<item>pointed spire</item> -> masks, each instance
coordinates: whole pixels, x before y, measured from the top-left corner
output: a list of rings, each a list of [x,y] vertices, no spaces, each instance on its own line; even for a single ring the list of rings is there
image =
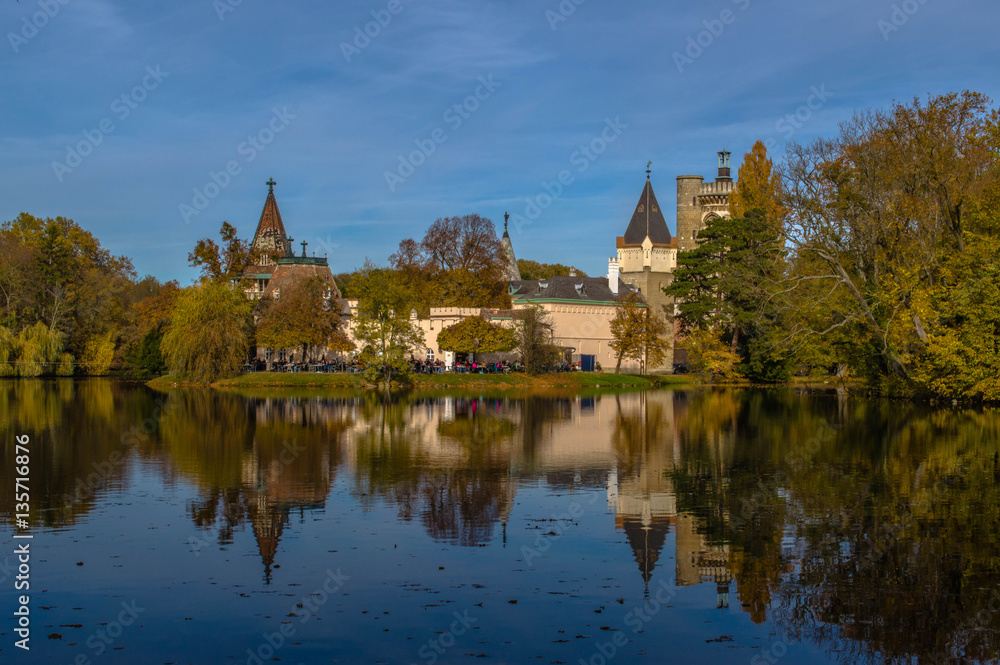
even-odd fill
[[[624,236],[623,241],[626,246],[637,246],[642,244],[647,237],[655,244],[669,245],[673,240],[662,211],[659,206],[649,177],[651,161],[647,167],[647,180]]]
[[[510,236],[508,230],[509,213],[505,213],[505,222],[504,233],[501,239],[501,246],[507,259],[507,265],[505,270],[504,277],[507,281],[521,281],[521,277],[515,256]]]
[[[287,236],[273,190],[276,183],[272,177],[265,184],[270,187],[251,247],[255,259],[265,266],[273,263],[272,257],[293,257],[293,252],[291,244],[292,240]]]

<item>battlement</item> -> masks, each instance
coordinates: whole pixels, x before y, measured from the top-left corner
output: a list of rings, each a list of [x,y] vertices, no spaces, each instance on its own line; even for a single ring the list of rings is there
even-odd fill
[[[735,187],[735,183],[731,181],[715,181],[717,182],[703,183],[701,186],[699,194],[703,196],[726,195],[732,193]]]

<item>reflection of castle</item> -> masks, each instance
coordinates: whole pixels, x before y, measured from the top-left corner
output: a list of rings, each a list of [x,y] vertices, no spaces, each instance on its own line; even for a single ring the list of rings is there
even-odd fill
[[[727,607],[729,586],[732,576],[728,569],[729,549],[727,545],[710,545],[703,533],[699,533],[700,522],[695,516],[677,512],[676,496],[670,475],[677,465],[680,446],[678,438],[672,399],[651,406],[644,395],[637,408],[618,415],[622,422],[618,430],[624,432],[625,458],[619,463],[626,468],[616,468],[608,476],[608,500],[616,515],[616,527],[626,535],[648,592],[649,583],[662,556],[670,531],[674,531],[675,565],[674,581],[677,586],[689,586],[711,581],[717,585],[718,607]],[[663,428],[664,420],[672,426]]]
[[[269,584],[280,540],[294,510],[302,514],[308,510],[322,509],[325,505],[326,497],[333,483],[336,460],[330,458],[321,448],[296,439],[286,440],[278,444],[275,437],[269,436],[264,440],[259,429],[253,449],[245,455],[241,469],[244,508],[252,527],[264,568],[265,582]]]

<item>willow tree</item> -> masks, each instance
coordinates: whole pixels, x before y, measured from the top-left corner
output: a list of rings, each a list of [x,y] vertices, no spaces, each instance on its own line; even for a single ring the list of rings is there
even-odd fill
[[[39,321],[35,324],[22,330],[16,340],[16,353],[18,374],[23,377],[35,377],[45,375],[57,375],[68,376],[73,374],[73,357],[64,351],[66,343],[65,335]]]
[[[161,345],[171,373],[188,380],[206,383],[238,375],[248,355],[249,344],[251,304],[242,292],[227,284],[205,281],[180,292]]]

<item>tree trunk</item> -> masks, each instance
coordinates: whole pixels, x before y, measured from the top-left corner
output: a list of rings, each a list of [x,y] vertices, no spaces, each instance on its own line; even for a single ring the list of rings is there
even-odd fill
[[[615,374],[620,374],[620,368],[622,360],[623,354],[619,353],[617,357],[617,362],[615,370]]]

